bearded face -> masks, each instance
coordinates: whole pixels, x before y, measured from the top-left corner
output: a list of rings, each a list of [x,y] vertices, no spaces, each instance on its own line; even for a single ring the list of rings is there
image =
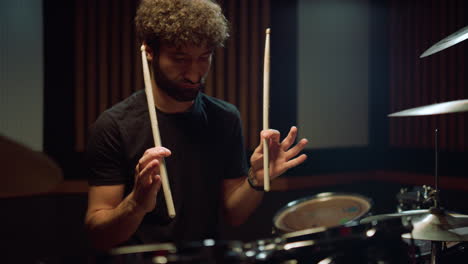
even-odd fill
[[[160,68],[157,64],[154,68],[155,79],[159,88],[163,91],[169,96],[179,102],[184,102],[193,101],[196,97],[200,91],[203,91],[205,83],[205,78],[200,78],[199,82],[193,83],[189,80],[184,79],[180,80],[170,80],[166,75]]]
[[[167,45],[161,45],[157,57],[153,66],[155,79],[160,89],[177,101],[182,102],[193,101],[201,90],[203,90],[205,84],[205,80],[210,68],[213,49],[205,47],[191,46],[175,47]]]

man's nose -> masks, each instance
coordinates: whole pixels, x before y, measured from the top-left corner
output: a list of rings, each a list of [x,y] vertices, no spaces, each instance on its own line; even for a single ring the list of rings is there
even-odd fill
[[[184,75],[184,77],[185,79],[190,81],[193,83],[199,83],[201,78],[201,76],[199,68],[196,63],[191,63],[189,67],[187,69]]]

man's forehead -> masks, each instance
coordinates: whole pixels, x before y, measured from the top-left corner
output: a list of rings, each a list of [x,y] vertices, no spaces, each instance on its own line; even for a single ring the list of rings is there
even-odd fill
[[[210,47],[206,45],[196,45],[190,44],[178,46],[166,44],[162,44],[161,46],[161,50],[172,53],[190,54],[195,53],[209,53],[214,51],[214,48]]]

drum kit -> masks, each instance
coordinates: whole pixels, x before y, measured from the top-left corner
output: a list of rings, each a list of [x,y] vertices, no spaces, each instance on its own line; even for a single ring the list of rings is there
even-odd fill
[[[403,263],[462,263],[468,259],[468,253],[465,249],[468,244],[468,216],[452,212],[442,207],[439,198],[437,166],[437,145],[438,131],[436,130],[435,187],[426,186],[416,187],[411,191],[402,188],[396,196],[398,204],[396,213],[371,215],[372,200],[363,196],[349,193],[324,193],[291,202],[277,212],[273,219],[274,238],[259,240],[247,243],[206,240],[197,243],[183,244],[160,244],[114,248],[110,253],[117,263],[124,263],[129,257],[133,257],[132,263],[278,263],[286,264],[299,263],[333,264],[352,263],[380,263],[384,264]],[[418,107],[390,114],[390,117],[420,116],[452,113],[468,111],[468,99],[447,102]],[[468,25],[438,42],[421,55],[421,58],[445,49],[468,38]]]

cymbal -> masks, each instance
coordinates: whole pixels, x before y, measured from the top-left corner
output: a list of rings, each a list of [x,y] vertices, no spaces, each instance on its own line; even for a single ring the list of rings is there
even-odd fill
[[[382,221],[390,219],[407,217],[420,216],[426,214],[429,212],[427,209],[421,209],[417,210],[410,210],[397,213],[386,214],[376,215],[371,216],[361,219],[360,223],[363,224],[370,223],[376,221]]]
[[[428,49],[422,54],[421,53],[420,58],[422,58],[433,54],[450,47],[458,43],[463,41],[468,38],[468,26],[465,27],[455,32],[441,40],[432,46]]]
[[[421,116],[430,115],[443,114],[461,112],[468,111],[468,99],[464,99],[462,100],[458,100],[440,103],[423,106],[418,107],[405,110],[387,115],[390,117],[394,117],[417,116]]]
[[[362,223],[369,223],[375,221],[384,221],[389,219],[400,218],[406,223],[411,223],[413,227],[411,233],[403,234],[403,238],[412,238],[420,240],[443,241],[468,241],[468,215],[464,215],[455,213],[449,213],[443,210],[433,208],[427,209],[404,211],[399,213],[376,215],[365,218],[360,221]]]
[[[44,154],[30,149],[5,137],[0,134],[0,167],[2,171],[0,178],[0,198],[6,198],[30,195],[44,193],[50,190],[63,180],[62,171],[53,161]]]
[[[468,215],[465,215],[453,213],[448,213],[442,210],[432,210],[431,208],[429,213],[415,217],[412,221],[413,227],[411,234],[404,234],[403,238],[412,238],[421,240],[442,241],[468,241]]]

